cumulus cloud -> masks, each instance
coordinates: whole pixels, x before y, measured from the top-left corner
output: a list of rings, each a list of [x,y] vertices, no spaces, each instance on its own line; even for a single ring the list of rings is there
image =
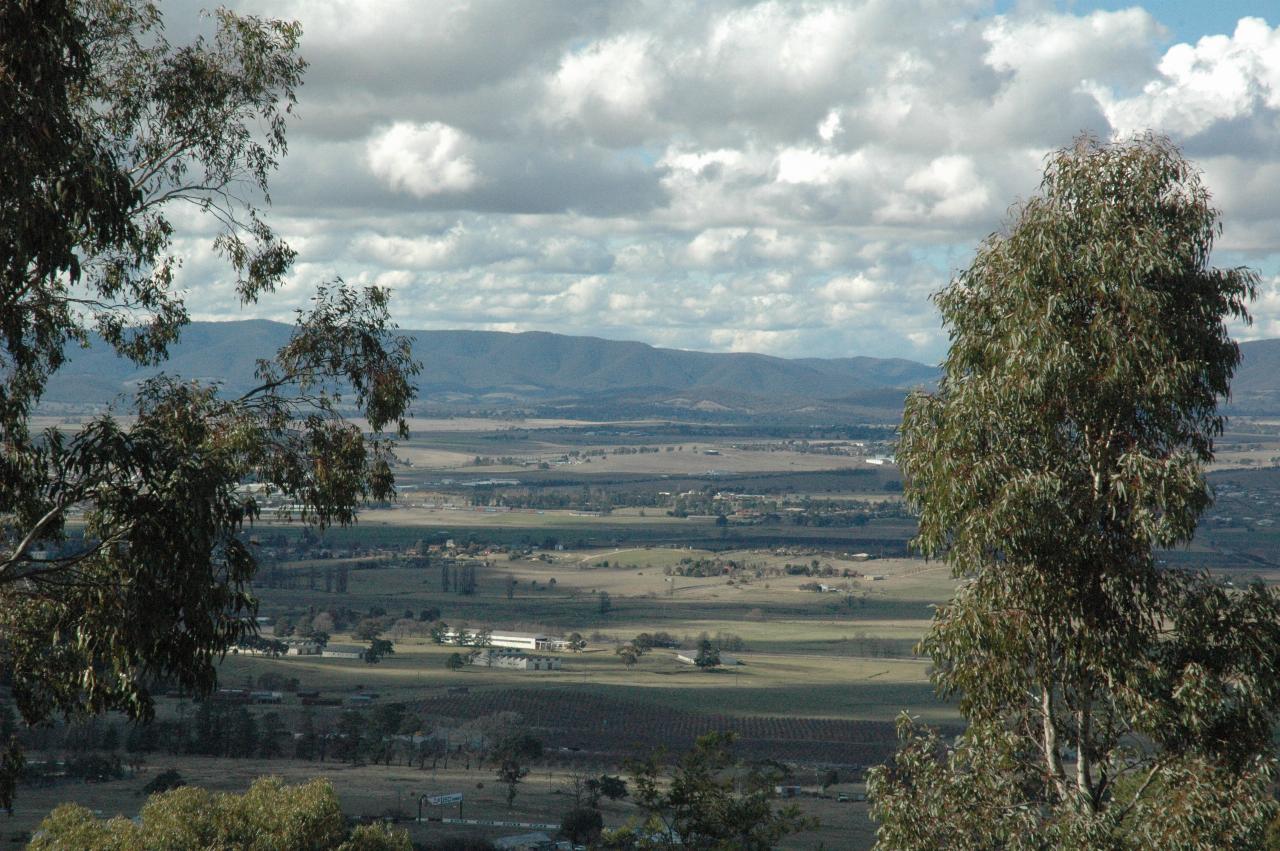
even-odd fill
[[[1206,36],[1193,45],[1184,43],[1175,45],[1164,54],[1157,67],[1159,76],[1146,84],[1140,93],[1131,97],[1117,97],[1105,87],[1094,87],[1094,93],[1117,133],[1132,134],[1154,126],[1183,137],[1194,136],[1220,123],[1280,110],[1280,26],[1273,29],[1262,18],[1244,18],[1239,21],[1233,34]]]
[[[372,172],[394,189],[407,191],[419,197],[462,192],[472,188],[480,181],[476,166],[469,152],[470,140],[456,129],[439,122],[433,121],[418,125],[406,122],[398,122],[369,140],[367,147],[368,164]]]
[[[654,105],[663,95],[664,78],[650,50],[650,38],[639,34],[630,33],[593,43],[581,50],[565,54],[557,71],[547,82],[546,115],[552,124],[566,123],[575,126],[571,128],[611,145],[641,144],[652,134],[654,125]]]
[[[895,355],[935,360],[947,343],[927,297],[968,261],[978,240],[1000,226],[1008,206],[1034,192],[1047,154],[1083,131],[1117,139],[1148,128],[1171,134],[1202,167],[1225,218],[1218,262],[1257,264],[1270,281],[1252,333],[1280,326],[1280,28],[1259,18],[1230,19],[1184,43],[1173,43],[1159,16],[1139,7],[1075,14],[1032,2],[995,15],[988,0],[822,0],[668,5],[449,0],[426,13],[408,0],[242,1],[247,12],[301,18],[310,70],[288,159],[274,188],[277,222],[304,254],[288,288],[260,309],[281,316],[305,297],[308,282],[335,275],[394,287],[396,316],[403,326],[538,329],[631,338],[687,348],[754,349],[789,355]],[[200,254],[182,272],[197,314],[224,315],[227,284],[213,259]]]

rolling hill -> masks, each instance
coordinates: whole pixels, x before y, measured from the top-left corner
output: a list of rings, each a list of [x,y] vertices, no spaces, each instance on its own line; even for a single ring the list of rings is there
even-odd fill
[[[1241,344],[1242,362],[1232,382],[1231,400],[1227,408],[1228,413],[1259,415],[1280,415],[1280,339],[1245,342]]]
[[[647,344],[541,332],[509,333],[481,331],[408,331],[424,370],[419,377],[420,407],[457,410],[533,408],[594,417],[606,412],[631,416],[687,413],[715,416],[767,414],[822,421],[896,417],[905,388],[932,383],[937,370],[908,360],[865,358],[827,359],[788,359],[749,353],[711,353],[658,348]],[[256,360],[268,356],[288,339],[291,326],[262,320],[218,323],[196,322],[187,328],[163,369],[184,378],[222,382],[229,392],[251,388]],[[106,345],[97,341],[87,349],[75,349],[44,395],[44,407],[61,411],[98,407],[124,398],[143,379],[155,373],[116,357]]]
[[[659,348],[642,343],[539,332],[446,331],[408,331],[424,370],[419,377],[419,410],[446,413],[520,410],[592,418],[653,416],[738,419],[755,417],[806,422],[896,421],[906,389],[935,383],[938,369],[909,360],[862,357],[834,359],[809,358],[789,359],[751,353],[712,353]],[[193,323],[186,329],[164,370],[186,378],[222,382],[229,392],[252,387],[255,363],[287,341],[292,326],[261,320]],[[119,358],[98,341],[86,350],[75,349],[45,394],[44,407],[51,411],[88,410],[125,398],[140,380],[154,373]],[[1243,362],[1235,378],[1228,414],[1280,415],[1280,339],[1242,343]]]

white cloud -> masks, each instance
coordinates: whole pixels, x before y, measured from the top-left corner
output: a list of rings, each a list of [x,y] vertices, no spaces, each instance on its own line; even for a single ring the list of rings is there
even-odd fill
[[[881,295],[884,291],[884,286],[864,275],[859,274],[854,276],[842,276],[831,279],[818,290],[818,294],[824,299],[834,303],[870,301]]]
[[[458,253],[464,237],[461,229],[455,228],[442,235],[412,238],[372,234],[361,235],[353,241],[353,250],[359,255],[366,256],[386,267],[417,269],[445,268],[456,265]]]
[[[842,123],[841,116],[838,110],[832,108],[818,126],[817,131],[820,138],[825,142],[830,143],[842,131]]]
[[[927,218],[958,221],[971,220],[986,209],[990,200],[990,192],[977,173],[975,162],[969,157],[961,155],[946,155],[935,159],[908,176],[903,183],[904,190],[914,194],[913,200],[901,199],[891,204],[884,212],[885,220]]]
[[[305,254],[284,292],[260,306],[264,314],[286,316],[316,281],[335,276],[394,285],[396,318],[405,327],[531,328],[642,339],[687,348],[753,348],[794,355],[896,354],[934,360],[947,344],[928,296],[968,262],[979,239],[999,227],[1006,208],[1035,191],[1046,154],[1085,130],[1107,138],[1145,129],[1171,133],[1200,167],[1224,215],[1221,263],[1258,263],[1272,284],[1255,308],[1259,329],[1280,329],[1280,54],[1280,30],[1258,19],[1227,20],[1203,37],[1171,45],[1158,17],[1139,7],[1077,14],[1032,1],[995,16],[988,0],[827,0],[666,4],[446,0],[426,14],[409,0],[241,1],[248,11],[301,18],[310,70],[285,167],[274,187],[276,222]],[[181,275],[197,314],[234,313],[229,280],[214,258],[195,251]]]
[[[868,175],[869,169],[866,157],[861,151],[848,154],[834,154],[814,149],[786,148],[779,152],[776,159],[777,182],[787,184],[828,185],[844,181],[853,181]]]
[[[1205,131],[1214,124],[1255,114],[1261,110],[1280,111],[1280,25],[1273,29],[1261,18],[1244,18],[1239,21],[1232,36],[1216,35],[1203,37],[1194,45],[1183,43],[1171,46],[1158,64],[1159,77],[1148,82],[1139,94],[1129,97],[1117,97],[1106,86],[1096,85],[1092,89],[1113,127],[1121,134],[1131,134],[1153,126],[1186,137]]]
[[[469,152],[470,140],[456,129],[440,122],[432,121],[421,124],[398,122],[370,140],[366,148],[368,165],[373,173],[394,189],[406,191],[419,197],[467,191],[477,185],[479,178],[475,164]]]
[[[567,121],[580,123],[589,134],[599,136],[614,144],[625,144],[643,141],[653,122],[653,102],[662,95],[663,80],[657,64],[649,53],[649,38],[636,34],[626,34],[589,45],[582,50],[566,54],[555,74],[548,82],[546,112],[552,122]]]

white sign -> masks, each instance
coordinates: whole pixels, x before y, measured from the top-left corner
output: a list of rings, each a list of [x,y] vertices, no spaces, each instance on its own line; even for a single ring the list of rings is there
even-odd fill
[[[440,806],[449,805],[459,803],[463,801],[463,793],[451,793],[447,794],[428,796],[427,800],[430,805]]]

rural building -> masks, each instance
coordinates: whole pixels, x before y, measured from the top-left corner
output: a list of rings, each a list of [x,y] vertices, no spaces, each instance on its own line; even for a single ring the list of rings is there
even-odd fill
[[[278,691],[252,691],[250,694],[251,701],[256,704],[278,704],[282,703],[283,697],[282,693]]]
[[[292,656],[315,655],[320,654],[321,649],[319,644],[309,639],[291,638],[283,640],[286,647],[285,655]]]
[[[322,650],[320,655],[330,658],[361,659],[366,649],[357,645],[335,645],[331,644],[325,646]]]
[[[529,656],[515,651],[488,649],[478,654],[471,660],[471,664],[481,667],[500,668],[519,670],[551,671],[561,669],[561,661],[558,657],[542,656]]]
[[[526,633],[503,630],[490,632],[486,646],[524,650],[560,650],[567,648],[567,642],[561,638],[553,638],[541,633]],[[454,630],[450,630],[444,635],[447,642],[457,644],[461,636]],[[469,644],[481,631],[470,629],[464,632]]]
[[[688,652],[678,652],[675,657],[680,662],[691,665],[696,665],[696,653],[690,651]],[[735,656],[729,654],[721,653],[719,655],[721,666],[740,665],[744,663]]]

